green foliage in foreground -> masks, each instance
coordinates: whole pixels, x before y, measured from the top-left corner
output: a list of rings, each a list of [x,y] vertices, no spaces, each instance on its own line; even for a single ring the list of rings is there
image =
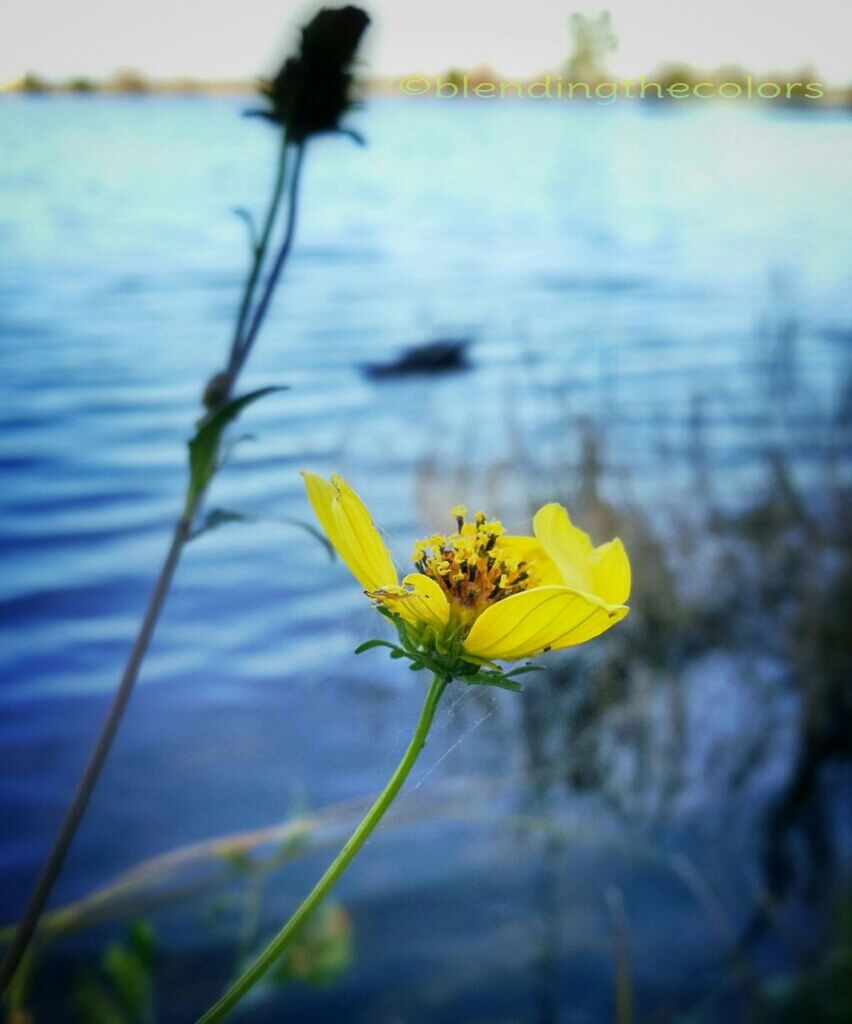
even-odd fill
[[[155,949],[153,929],[147,921],[137,919],[128,926],[124,940],[110,944],[102,956],[99,972],[86,973],[80,977],[74,997],[74,1005],[78,1018],[85,1024],[154,1024],[155,1016],[152,970]]]
[[[768,983],[764,988],[761,1008],[753,1017],[754,1024],[801,1024],[806,1021],[815,1024],[848,1024],[852,1010],[852,893],[838,908],[836,929],[833,940],[816,963],[808,970],[796,976],[782,976]]]

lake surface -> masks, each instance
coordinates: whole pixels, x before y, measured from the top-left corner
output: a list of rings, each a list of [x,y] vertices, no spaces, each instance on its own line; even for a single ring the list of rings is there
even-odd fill
[[[242,385],[291,388],[258,404],[239,423],[242,440],[215,482],[207,507],[234,509],[257,518],[199,536],[184,557],[126,720],[55,894],[55,905],[84,895],[144,859],[188,843],[283,821],[376,792],[404,749],[424,690],[421,678],[372,652],[354,660],[351,650],[385,630],[341,565],[292,521],[309,518],[300,469],[343,474],[367,501],[402,564],[414,539],[450,523],[442,518],[452,504],[493,509],[512,530],[524,529],[536,504],[580,492],[581,475],[599,503],[629,516],[637,508],[668,550],[668,565],[679,587],[710,588],[686,563],[677,524],[690,523],[692,568],[710,509],[734,516],[763,499],[777,457],[819,524],[838,490],[849,485],[852,208],[848,202],[852,118],[841,112],[800,113],[770,104],[606,107],[532,102],[373,101],[352,120],[369,140],[322,139],[308,153],[297,246]],[[353,925],[353,962],[334,986],[282,988],[277,1003],[258,1003],[247,1020],[597,1022],[612,1017],[613,944],[625,918],[639,1019],[731,1019],[742,1008],[729,985],[732,938],[746,921],[760,888],[760,837],[768,800],[782,790],[796,758],[803,673],[776,639],[783,632],[783,600],[764,596],[745,644],[713,645],[634,677],[626,699],[613,702],[587,755],[590,733],[580,728],[588,672],[642,636],[608,637],[573,660],[555,659],[521,696],[456,689],[448,700],[394,820],[361,855],[337,891]],[[248,256],[238,205],[260,212],[272,174],[275,140],[261,123],[239,117],[243,103],[211,99],[30,98],[0,102],[0,920],[17,912],[54,833],[113,691],[181,503],[187,442],[201,392],[225,355]],[[231,969],[234,936],[209,922],[213,895],[150,912],[158,933],[161,1022],[191,1020]],[[470,371],[436,377],[373,382],[362,364],[394,359],[409,344],[449,337],[470,339]],[[269,882],[260,920],[267,931],[280,921],[326,863],[331,849],[318,841]],[[43,998],[57,1006],[81,962],[92,959],[116,926],[70,934],[50,953]],[[829,777],[830,834],[835,859],[849,867],[848,761]],[[769,936],[755,955],[767,977],[797,963],[785,945]],[[825,902],[799,900],[794,927],[819,933]],[[732,782],[745,747],[764,742],[758,765]]]

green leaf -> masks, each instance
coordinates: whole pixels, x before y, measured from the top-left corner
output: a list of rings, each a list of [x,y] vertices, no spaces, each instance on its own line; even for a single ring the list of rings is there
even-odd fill
[[[87,975],[77,981],[73,995],[73,1002],[77,1017],[83,1024],[129,1024],[112,996],[103,989],[94,977]]]
[[[242,207],[235,207],[232,212],[244,222],[248,233],[250,246],[252,253],[257,253],[259,239],[253,215],[246,209]]]
[[[273,392],[285,390],[281,387],[265,387],[232,399],[202,422],[189,444],[190,479],[187,496],[186,513],[191,513],[200,497],[212,479],[218,467],[218,456],[221,437],[224,430],[240,413],[244,407]]]
[[[135,953],[122,944],[116,943],[108,947],[103,956],[103,969],[121,1003],[132,1019],[137,1020],[146,1016],[146,1012],[151,1000],[151,989],[148,968]]]
[[[307,924],[293,945],[284,953],[268,976],[273,984],[282,985],[297,982],[320,986],[337,982],[350,966],[353,954],[352,929],[350,917],[339,905],[332,903],[321,908]]]
[[[248,514],[226,509],[216,508],[207,513],[198,527],[192,531],[190,540],[194,540],[203,534],[211,531],[223,525],[235,523],[253,522],[255,518]]]
[[[326,550],[331,561],[334,561],[336,553],[334,547],[322,531],[313,525],[313,524],[295,517],[278,517],[276,521],[299,527],[307,532],[315,539],[321,543]]]
[[[222,858],[236,875],[243,876],[251,874],[254,869],[254,862],[250,853],[244,849],[233,849],[225,851],[221,854]]]
[[[148,920],[140,918],[132,921],[128,928],[127,937],[129,946],[141,963],[149,967],[152,963],[155,949],[155,935],[153,927]]]
[[[266,522],[290,525],[304,530],[308,533],[323,546],[333,562],[335,555],[334,548],[322,532],[312,524],[304,520],[294,517],[268,516],[258,513],[221,508],[216,508],[209,511],[203,518],[199,526],[194,529],[189,540],[194,540],[206,533],[210,532],[222,526],[240,523],[251,523]]]
[[[38,951],[35,944],[31,944],[29,948],[24,955],[18,968],[14,974],[7,992],[6,999],[11,1020],[15,1019],[15,1011],[25,1011],[29,1000],[30,991],[35,972],[38,956]]]

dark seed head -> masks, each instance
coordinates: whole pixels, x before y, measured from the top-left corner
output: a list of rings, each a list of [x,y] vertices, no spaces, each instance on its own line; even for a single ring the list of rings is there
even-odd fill
[[[359,7],[348,6],[341,8],[322,8],[302,30],[301,45],[298,54],[287,59],[274,79],[261,84],[260,92],[269,102],[269,109],[253,112],[285,127],[292,142],[301,142],[312,135],[338,129],[340,120],[350,106],[351,68],[361,38],[369,23],[369,18]]]

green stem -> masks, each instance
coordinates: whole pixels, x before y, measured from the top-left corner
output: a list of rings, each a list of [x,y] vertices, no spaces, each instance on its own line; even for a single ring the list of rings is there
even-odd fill
[[[82,777],[30,896],[11,943],[0,963],[0,1000],[7,990],[36,932],[41,915],[70,848],[109,753],[133,690],[183,549],[191,534],[192,522],[204,496],[203,492],[191,496],[186,509],[175,527],[172,542],[156,583],[121,679]],[[252,318],[250,327],[246,328],[250,306],[269,245],[271,234],[283,194],[286,174],[287,140],[284,136],[273,193],[263,232],[255,250],[254,262],[248,278],[231,350],[223,405],[231,393],[251,347],[260,329],[274,289],[291,247],[295,230],[298,178],[303,158],[304,144],[299,145],[294,171],[297,179],[290,188],[290,209],[283,243],[264,293]],[[244,345],[243,332],[251,339]]]
[[[282,241],[277,255],[270,270],[263,292],[257,303],[249,325],[245,329],[235,349],[229,370],[231,380],[236,378],[249,354],[264,320],[283,269],[287,261],[295,236],[299,199],[299,190],[307,142],[303,141],[297,144],[289,185],[288,213]]]
[[[286,133],[282,138],[281,147],[276,176],[267,216],[260,239],[255,243],[253,263],[245,287],[231,346],[230,365],[233,366],[236,362],[252,300],[266,254],[271,234],[277,215],[283,193],[285,180],[288,148]]]
[[[382,792],[335,859],[299,907],[254,963],[231,987],[220,1000],[200,1018],[197,1024],[213,1024],[223,1019],[274,963],[333,887],[386,812],[406,780],[424,745],[440,698],[450,680],[436,675],[430,687],[416,728],[407,750],[394,773]]]
[[[176,524],[169,550],[152,593],[123,674],[79,783],[17,927],[14,937],[0,965],[0,997],[9,988],[35,934],[41,914],[73,840],[100,775],[121,721],[164,603],[182,551],[188,537],[196,504],[192,503],[186,514]]]

